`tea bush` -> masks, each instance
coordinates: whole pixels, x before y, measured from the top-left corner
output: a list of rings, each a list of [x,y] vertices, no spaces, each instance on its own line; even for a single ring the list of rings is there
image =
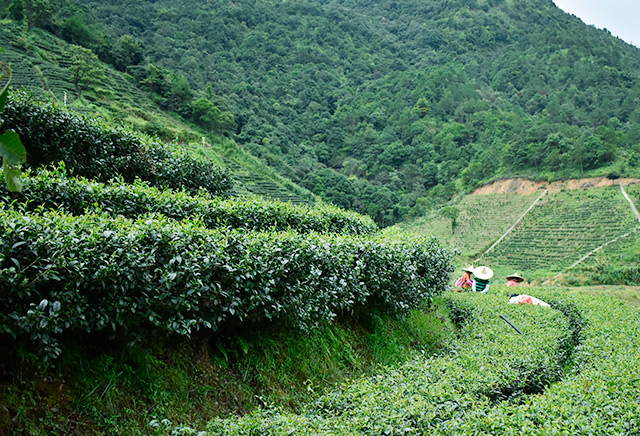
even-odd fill
[[[40,168],[35,176],[25,179],[25,189],[20,193],[7,193],[4,198],[0,197],[0,201],[12,202],[16,200],[28,203],[31,209],[42,206],[47,209],[61,206],[74,215],[83,214],[87,210],[103,210],[112,215],[121,215],[133,218],[146,213],[160,213],[170,218],[181,219],[199,216],[208,228],[227,226],[235,228],[258,229],[330,232],[356,234],[371,234],[379,230],[371,218],[330,205],[305,206],[254,197],[226,199],[204,195],[192,195],[185,191],[159,190],[137,179],[132,185],[119,180],[112,180],[105,184],[71,176],[60,166],[52,169]]]
[[[460,308],[459,313],[472,313],[470,323],[463,323],[460,341],[451,344],[449,354],[427,358],[419,355],[411,362],[396,368],[389,368],[382,374],[353,381],[325,394],[298,414],[270,408],[263,409],[241,418],[214,419],[201,434],[186,426],[176,426],[164,421],[151,422],[157,429],[175,435],[244,435],[249,434],[272,435],[292,434],[301,435],[473,435],[483,434],[530,435],[601,434],[622,435],[640,434],[640,423],[638,419],[640,346],[636,343],[640,325],[640,311],[605,297],[589,297],[558,291],[535,291],[536,295],[553,303],[552,308],[506,304],[506,296],[467,294],[451,296],[451,304]],[[498,317],[503,313],[525,333],[522,337]]]
[[[176,189],[183,188],[192,193],[204,189],[213,195],[225,196],[230,194],[233,183],[229,172],[207,160],[191,155],[179,148],[158,143],[125,128],[113,128],[99,119],[71,113],[59,105],[34,101],[31,95],[24,92],[13,92],[9,96],[1,115],[4,128],[17,132],[28,147],[28,165],[39,166],[62,161],[78,175],[93,179],[104,181],[120,176],[127,182],[133,182],[137,177],[155,186],[164,186]]]
[[[351,236],[313,233],[232,231],[227,229],[208,230],[197,220],[174,221],[163,217],[145,216],[133,221],[122,217],[112,218],[105,214],[90,214],[74,217],[58,211],[33,213],[5,208],[0,211],[0,308],[1,333],[12,336],[17,342],[37,346],[46,356],[55,357],[59,351],[58,340],[81,334],[101,333],[110,336],[143,339],[146,335],[189,336],[199,330],[217,331],[244,328],[294,328],[306,331],[341,317],[353,316],[374,308],[393,313],[404,313],[445,290],[452,267],[452,254],[435,240],[426,238],[386,240],[381,236]]]

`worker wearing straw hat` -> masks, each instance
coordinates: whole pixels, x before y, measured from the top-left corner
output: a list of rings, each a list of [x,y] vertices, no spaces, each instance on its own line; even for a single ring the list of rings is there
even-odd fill
[[[506,277],[507,281],[506,286],[511,287],[516,287],[517,284],[525,280],[523,278],[517,274],[519,273],[513,273],[515,274]]]
[[[487,266],[479,266],[474,271],[475,278],[473,282],[472,287],[473,292],[487,293],[489,289],[490,281],[493,276],[493,270]]]
[[[460,287],[464,290],[462,291],[466,290],[471,287],[473,282],[472,281],[471,276],[473,273],[474,269],[473,265],[469,266],[466,266],[461,269],[465,272],[464,273],[456,282],[456,287]]]

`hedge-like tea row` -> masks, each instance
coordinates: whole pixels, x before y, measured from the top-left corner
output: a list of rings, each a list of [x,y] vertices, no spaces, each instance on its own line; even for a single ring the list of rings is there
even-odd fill
[[[363,378],[327,394],[298,414],[271,409],[260,410],[241,418],[215,419],[202,434],[184,426],[175,428],[166,421],[153,421],[152,425],[173,435],[283,435],[490,435],[640,435],[638,408],[640,400],[640,345],[637,340],[640,329],[640,310],[608,298],[570,296],[563,292],[548,292],[528,288],[527,291],[553,303],[552,308],[508,305],[506,296],[468,294],[453,296],[457,304],[468,304],[475,307],[471,323],[463,328],[463,336],[448,355],[425,358],[417,355],[416,360],[375,377]],[[504,315],[525,333],[522,337],[498,317]]]
[[[283,326],[307,330],[340,317],[375,307],[392,312],[402,313],[445,289],[451,269],[451,253],[433,239],[387,241],[380,237],[362,237],[335,235],[209,230],[192,221],[179,222],[163,218],[144,218],[134,221],[102,215],[71,216],[56,212],[29,214],[3,209],[0,213],[0,324],[2,332],[44,347],[47,354],[55,356],[58,351],[57,338],[76,332],[114,331],[116,335],[135,334],[142,337],[153,332],[188,336],[198,329],[228,329],[242,324],[259,328],[264,325]]]
[[[520,307],[507,306],[507,298],[488,295],[468,294],[464,298],[475,297],[472,321],[463,328],[460,340],[452,344],[448,355],[429,358],[419,355],[415,360],[396,368],[386,368],[383,374],[358,380],[326,394],[298,415],[271,410],[263,410],[241,418],[216,419],[209,424],[206,435],[242,435],[249,434],[272,435],[292,434],[301,435],[408,435],[447,434],[447,429],[476,409],[490,409],[508,398],[521,398],[530,390],[540,391],[551,381],[558,379],[562,369],[562,345],[570,333],[569,325],[557,311],[534,307],[527,311]],[[526,339],[519,335],[498,316],[502,313],[527,333]],[[175,434],[191,434],[187,430]]]
[[[41,166],[62,161],[76,174],[92,179],[104,181],[121,176],[125,181],[132,182],[137,177],[156,186],[164,186],[176,189],[183,188],[195,194],[201,187],[215,196],[228,196],[234,184],[228,171],[202,158],[190,155],[177,147],[165,145],[143,138],[138,134],[124,128],[114,128],[105,124],[99,119],[71,113],[59,105],[34,101],[31,95],[23,92],[12,92],[1,114],[3,129],[17,131],[28,151],[28,165]]]
[[[4,200],[9,202],[16,200],[29,203],[30,208],[42,206],[49,209],[60,205],[73,214],[83,214],[87,210],[101,209],[111,214],[134,218],[142,214],[157,213],[176,219],[199,217],[208,228],[228,227],[260,230],[266,229],[282,231],[290,229],[302,232],[329,232],[355,234],[371,234],[379,230],[371,218],[330,205],[298,206],[289,203],[252,197],[236,199],[223,199],[216,197],[192,196],[188,192],[160,190],[138,181],[131,184],[113,180],[106,184],[71,177],[61,168],[39,170],[36,176],[26,178],[22,193],[10,193],[6,190]]]

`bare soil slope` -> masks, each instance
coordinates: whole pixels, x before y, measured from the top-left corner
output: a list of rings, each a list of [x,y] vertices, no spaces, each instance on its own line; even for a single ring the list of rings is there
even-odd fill
[[[516,194],[529,195],[541,190],[546,189],[551,193],[566,190],[581,189],[610,186],[615,185],[623,185],[640,184],[640,179],[625,178],[615,179],[609,179],[605,177],[597,177],[593,178],[573,179],[568,180],[551,182],[540,181],[536,181],[520,178],[499,180],[477,188],[472,195],[493,194]]]

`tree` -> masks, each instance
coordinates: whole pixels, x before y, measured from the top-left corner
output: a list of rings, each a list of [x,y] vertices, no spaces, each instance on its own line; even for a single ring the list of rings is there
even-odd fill
[[[459,215],[460,212],[458,208],[454,206],[448,206],[443,209],[441,213],[445,218],[451,219],[451,229],[453,235],[457,226],[457,219]]]
[[[26,19],[29,28],[38,27],[44,28],[51,24],[54,11],[52,6],[48,0],[12,0],[7,9],[10,18],[16,21],[22,21]]]
[[[128,66],[140,64],[143,60],[143,44],[131,35],[127,34],[120,37],[113,50],[114,66],[121,71],[126,71]]]
[[[201,97],[193,102],[192,106],[193,110],[192,116],[194,121],[201,126],[217,133],[222,133],[230,131],[235,128],[235,121],[232,113],[220,110],[217,106],[208,99],[204,97]]]
[[[97,56],[91,50],[75,45],[71,45],[72,59],[72,65],[70,68],[72,79],[78,95],[78,99],[82,99],[82,92],[87,89],[89,86],[98,82],[103,78],[103,69]]]
[[[182,115],[188,115],[189,105],[193,97],[193,92],[185,76],[181,73],[172,73],[167,76],[168,86],[168,92],[166,97],[165,106],[168,110],[176,112]]]

